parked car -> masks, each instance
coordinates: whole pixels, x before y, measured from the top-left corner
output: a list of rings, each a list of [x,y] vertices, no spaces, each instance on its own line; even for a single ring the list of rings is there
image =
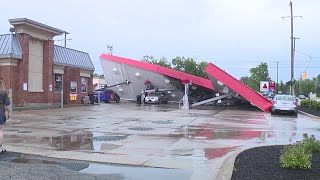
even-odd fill
[[[162,92],[150,92],[145,98],[144,102],[147,103],[158,103],[158,104],[162,103],[166,104],[168,101],[168,97],[166,93]]]
[[[299,95],[298,98],[302,100],[306,99],[305,95]]]
[[[273,100],[276,94],[271,94],[267,96],[267,99],[271,101]]]
[[[112,90],[110,89],[100,88],[102,89],[98,89],[94,91],[95,101],[98,102],[98,96],[100,96],[100,101],[103,102],[108,103],[112,101],[119,102],[120,100],[120,98],[118,94]]]
[[[274,113],[280,112],[293,113],[296,117],[298,114],[298,104],[294,96],[290,95],[276,95],[273,100],[272,102],[273,102],[271,114],[276,114]]]

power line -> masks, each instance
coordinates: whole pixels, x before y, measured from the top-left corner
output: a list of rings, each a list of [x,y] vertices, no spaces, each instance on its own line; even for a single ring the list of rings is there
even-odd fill
[[[311,61],[313,57],[310,55],[304,53],[296,50],[296,52],[297,52],[306,56],[310,58],[309,59],[308,64],[305,70],[303,71],[306,72],[310,66]]]

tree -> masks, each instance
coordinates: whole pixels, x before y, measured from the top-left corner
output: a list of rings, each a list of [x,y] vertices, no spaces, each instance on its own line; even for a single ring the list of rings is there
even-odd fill
[[[281,79],[280,84],[278,87],[278,92],[281,91],[281,93],[286,93],[286,87],[282,80]]]
[[[260,81],[269,81],[271,80],[269,76],[268,67],[267,63],[263,63],[265,62],[262,63],[256,67],[250,69],[250,73],[251,73],[250,79],[248,83],[248,85],[252,88],[257,91],[260,91]]]
[[[306,80],[302,80],[295,82],[295,91],[296,95],[301,95],[299,94],[308,95],[310,92],[317,93],[317,82],[316,84],[317,78],[313,78],[312,80],[308,79]]]
[[[179,57],[177,57],[173,59],[172,60],[173,69],[184,72],[190,74],[205,78],[207,78],[205,71],[204,71],[208,64],[208,62],[203,61],[199,63],[198,63],[192,58],[187,57],[187,58],[177,56]]]
[[[151,56],[145,55],[147,56],[143,56],[143,59],[141,61],[149,63],[154,64],[165,67],[170,68],[171,68],[171,63],[167,61],[168,60],[164,57],[163,57],[159,59],[154,57],[155,56]]]
[[[205,78],[208,78],[206,72],[205,74],[205,69],[208,65],[208,62],[203,61],[197,64],[197,74],[196,72],[197,76]]]
[[[243,77],[242,78],[241,76],[240,81],[247,85],[249,84],[250,78],[247,76]]]

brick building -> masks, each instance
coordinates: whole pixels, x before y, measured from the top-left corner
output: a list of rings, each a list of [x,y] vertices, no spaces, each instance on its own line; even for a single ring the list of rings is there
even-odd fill
[[[87,53],[55,45],[54,44],[53,36],[62,35],[65,31],[25,18],[19,19],[10,19],[9,22],[13,27],[10,34],[0,35],[0,76],[3,80],[6,88],[12,90],[12,96],[13,106],[23,106],[47,104],[59,104],[61,97],[61,89],[63,89],[63,98],[64,104],[76,104],[81,103],[81,98],[88,95],[93,90],[92,83],[94,67],[89,55]]]

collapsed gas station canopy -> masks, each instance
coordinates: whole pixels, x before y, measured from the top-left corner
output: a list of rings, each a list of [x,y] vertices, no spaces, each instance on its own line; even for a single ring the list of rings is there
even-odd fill
[[[229,93],[238,94],[245,99],[262,110],[265,111],[269,112],[271,109],[272,104],[270,101],[260,94],[246,85],[218,67],[213,64],[209,63],[205,70],[208,76],[216,90],[222,93],[227,94]]]
[[[189,81],[193,84],[213,90],[214,90],[214,87],[210,81],[210,80],[193,75],[179,71],[164,67],[158,65],[140,61],[130,59],[116,56],[107,54],[103,54],[99,57],[102,59],[113,61],[118,63],[122,63],[128,65],[146,70],[147,70],[160,74],[177,79],[184,82],[185,81]]]

